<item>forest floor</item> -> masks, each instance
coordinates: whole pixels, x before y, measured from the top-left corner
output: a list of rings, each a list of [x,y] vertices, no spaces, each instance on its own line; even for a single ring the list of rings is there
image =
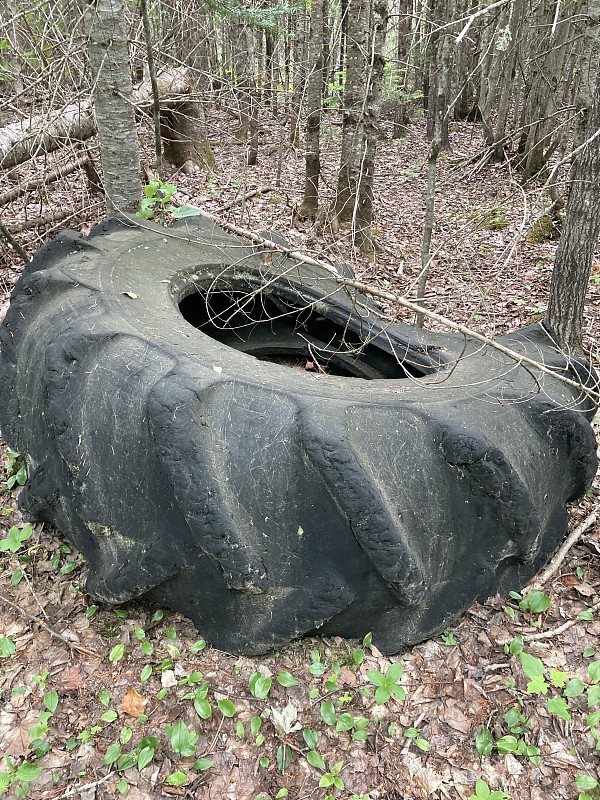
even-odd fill
[[[201,799],[350,798],[467,800],[480,780],[514,800],[574,800],[586,789],[594,800],[600,796],[593,786],[600,758],[593,726],[600,726],[599,683],[600,618],[588,610],[596,602],[600,580],[600,525],[592,525],[570,550],[565,561],[548,582],[533,608],[519,608],[519,599],[497,597],[473,606],[453,629],[389,659],[368,643],[320,638],[297,641],[275,653],[258,658],[236,657],[210,648],[184,616],[137,601],[116,609],[95,606],[85,593],[86,565],[56,532],[38,524],[21,545],[8,530],[25,524],[16,508],[15,491],[0,494],[0,539],[16,542],[0,556],[0,724],[0,792],[5,771],[8,797],[27,789],[30,798],[185,797]],[[545,307],[556,242],[527,243],[525,234],[546,203],[538,187],[522,187],[509,165],[464,163],[482,149],[481,132],[469,124],[452,125],[452,151],[442,157],[438,184],[434,258],[427,296],[429,308],[492,336],[539,319]],[[382,139],[379,150],[375,192],[375,228],[382,251],[375,265],[365,261],[342,230],[334,237],[310,224],[294,224],[293,208],[301,199],[304,164],[300,152],[287,151],[282,159],[280,186],[233,206],[223,217],[252,230],[277,229],[299,248],[321,258],[352,263],[359,277],[414,298],[424,216],[426,143],[422,123],[415,122],[402,140]],[[257,187],[275,186],[280,130],[265,126],[256,168],[244,167],[243,148],[232,140],[230,119],[215,110],[211,125],[216,172],[168,176],[180,189],[180,199],[213,212]],[[84,178],[77,173],[0,209],[0,218],[8,227],[67,208],[75,209],[71,220],[14,233],[30,253],[67,224],[87,232],[103,213],[97,198],[88,195]],[[590,281],[584,339],[593,359],[600,339],[600,257]],[[402,665],[405,698],[376,703],[371,678],[394,663]],[[333,117],[324,129],[324,198],[332,199],[341,132]],[[3,240],[0,244],[0,320],[21,265]],[[599,481],[572,509],[572,528],[598,508]],[[0,177],[0,192],[44,168],[40,161]],[[4,482],[9,477],[9,457],[3,456]],[[540,662],[518,656],[521,647]],[[480,782],[477,800],[488,797]]]

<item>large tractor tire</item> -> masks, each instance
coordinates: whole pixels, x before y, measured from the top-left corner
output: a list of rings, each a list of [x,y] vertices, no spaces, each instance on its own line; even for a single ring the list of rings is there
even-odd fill
[[[98,226],[87,238],[68,231],[39,251],[18,282],[1,332],[0,427],[9,446],[28,455],[29,478],[20,499],[29,518],[52,523],[82,552],[89,564],[88,590],[93,600],[116,604],[144,596],[189,615],[207,641],[229,652],[259,654],[309,632],[359,637],[370,631],[380,650],[389,654],[446,628],[477,598],[522,587],[546,562],[566,532],[566,503],[586,491],[596,470],[595,441],[588,419],[595,411],[585,394],[475,341],[393,323],[372,301],[344,287],[327,271],[246,244],[201,218],[166,228],[134,221],[113,221]],[[596,381],[585,362],[565,359],[554,347],[549,330],[539,324],[498,340],[584,384]]]

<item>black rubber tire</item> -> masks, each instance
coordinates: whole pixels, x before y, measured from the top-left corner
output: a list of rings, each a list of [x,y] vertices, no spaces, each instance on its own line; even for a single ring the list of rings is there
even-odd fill
[[[17,285],[0,336],[0,427],[10,447],[28,454],[29,478],[20,500],[30,518],[52,523],[75,544],[89,562],[88,590],[93,599],[117,604],[143,595],[189,615],[207,641],[230,652],[261,653],[311,631],[357,638],[370,630],[380,650],[391,653],[445,628],[476,599],[523,585],[543,566],[566,532],[566,502],[586,492],[596,469],[595,440],[588,419],[595,411],[580,393],[473,341],[389,323],[373,303],[342,288],[324,271],[248,246],[201,218],[169,228],[112,221],[96,228],[88,238],[68,232],[38,252]],[[596,380],[583,361],[566,361],[553,347],[548,330],[538,324],[500,341],[588,383]],[[330,373],[309,372],[254,357],[277,359],[310,358]],[[223,300],[236,302],[235,330],[222,328]]]

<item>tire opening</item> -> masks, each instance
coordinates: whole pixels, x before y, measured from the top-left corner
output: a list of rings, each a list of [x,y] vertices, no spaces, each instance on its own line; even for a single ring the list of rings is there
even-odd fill
[[[357,314],[350,317],[346,309],[343,314],[335,305],[327,308],[324,300],[316,300],[311,304],[299,305],[300,297],[290,298],[271,290],[268,294],[249,286],[246,291],[239,291],[237,287],[215,288],[214,283],[208,291],[193,291],[179,301],[179,310],[186,321],[212,338],[228,346],[264,361],[272,362],[310,372],[366,379],[402,379],[410,376],[419,377],[429,372],[406,362],[407,347],[403,341],[394,349],[392,339],[384,334],[375,337],[369,333],[370,325]]]

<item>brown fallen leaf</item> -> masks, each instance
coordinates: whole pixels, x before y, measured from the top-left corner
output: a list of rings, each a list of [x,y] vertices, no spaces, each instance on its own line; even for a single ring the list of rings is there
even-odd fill
[[[67,694],[76,692],[84,686],[86,682],[86,678],[82,674],[77,667],[71,666],[64,669],[57,678],[57,687],[62,693]]]
[[[124,697],[121,706],[122,711],[127,714],[132,716],[137,717],[144,713],[144,710],[148,701],[145,697],[138,692],[135,688],[131,688]]]
[[[357,679],[355,674],[347,666],[341,667],[340,678],[343,684],[348,686],[355,687],[357,683]]]
[[[597,592],[596,588],[586,581],[582,581],[584,582],[579,583],[572,588],[581,595],[587,597],[595,597]]]

